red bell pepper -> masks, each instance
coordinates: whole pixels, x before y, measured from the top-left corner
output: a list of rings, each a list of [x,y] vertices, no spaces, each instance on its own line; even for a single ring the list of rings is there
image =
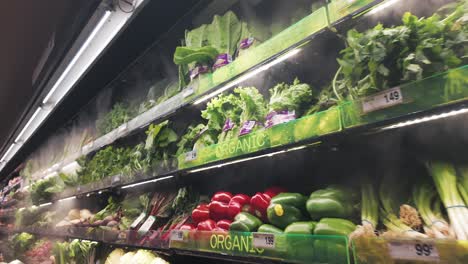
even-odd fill
[[[199,205],[192,211],[192,218],[193,222],[197,224],[198,223],[206,220],[210,218],[210,214],[208,205],[203,203]]]
[[[210,219],[203,221],[199,223],[198,222],[197,229],[199,231],[213,231],[217,226],[216,227],[216,222]]]
[[[264,223],[268,223],[267,214],[267,209],[270,203],[271,199],[269,195],[262,193],[257,193],[251,198],[251,202],[250,204],[254,212],[254,215],[260,218]]]
[[[272,198],[279,194],[280,193],[288,191],[284,188],[278,187],[271,187],[267,189],[266,189],[264,193],[270,197],[271,198]]]
[[[182,224],[184,225],[180,226],[179,230],[194,230],[197,228],[192,224]]]
[[[243,205],[250,204],[250,202],[251,198],[247,195],[243,194],[237,194],[231,198],[230,202],[237,202],[243,206]]]
[[[228,207],[228,211],[227,213],[228,219],[233,220],[236,215],[242,211],[247,212],[250,210],[250,197],[244,194],[236,194],[231,200]]]
[[[232,221],[224,219],[225,220],[221,220],[217,222],[217,227],[222,229],[226,231],[229,230],[230,226],[232,222]]]
[[[216,221],[217,221],[228,218],[228,210],[229,206],[228,203],[226,203],[219,201],[213,201],[209,204],[209,208],[210,218]]]
[[[222,202],[228,204],[230,201],[233,195],[229,192],[219,191],[221,192],[216,192],[213,196],[211,200],[213,203],[213,201],[217,201]]]

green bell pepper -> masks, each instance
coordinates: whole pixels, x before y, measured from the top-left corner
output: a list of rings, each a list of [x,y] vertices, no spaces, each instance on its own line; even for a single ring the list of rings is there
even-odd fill
[[[316,225],[314,230],[314,234],[319,235],[336,235],[347,236],[356,229],[356,225],[350,221],[345,219],[333,218],[322,218]]]
[[[272,203],[267,209],[267,216],[269,221],[274,225],[280,228],[286,228],[291,223],[300,221],[304,219],[304,217],[300,209],[296,207],[289,205],[276,204]]]
[[[235,221],[231,223],[230,228],[231,231],[252,232],[255,231],[262,225],[262,221],[258,218],[250,214],[245,212],[241,212],[235,216]]]
[[[272,225],[268,224],[264,224],[259,227],[257,232],[264,233],[280,234],[284,231]]]
[[[288,205],[296,207],[300,209],[304,209],[305,207],[306,200],[307,200],[305,196],[299,193],[280,193],[271,199],[271,204],[275,204]]]
[[[325,217],[347,218],[352,216],[357,210],[358,198],[358,192],[353,192],[351,189],[343,187],[331,186],[325,189],[319,190],[312,193],[306,203],[306,208],[310,216],[314,220],[318,220]]]
[[[287,226],[284,232],[288,234],[305,234],[305,235],[309,234],[313,234],[316,224],[316,222],[310,221],[306,221],[302,222],[295,222]]]

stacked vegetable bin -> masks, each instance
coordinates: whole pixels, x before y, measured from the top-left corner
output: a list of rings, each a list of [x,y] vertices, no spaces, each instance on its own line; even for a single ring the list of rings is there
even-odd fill
[[[148,100],[140,104],[136,115],[117,102],[109,114],[97,122],[96,129],[101,133],[89,139],[87,133],[80,142],[79,151],[42,170],[22,172],[30,181],[29,192],[33,204],[17,212],[16,226],[7,232],[28,232],[42,236],[64,236],[98,241],[105,244],[152,249],[168,254],[205,256],[258,262],[268,260],[298,263],[390,263],[401,261],[437,261],[462,264],[467,261],[466,193],[467,161],[421,155],[410,155],[391,146],[375,147],[372,143],[380,140],[403,145],[401,138],[410,136],[396,129],[466,112],[464,107],[468,96],[466,1],[428,1],[435,9],[421,11],[419,17],[398,10],[412,10],[412,5],[392,7],[399,20],[386,13],[394,1],[331,1],[314,1],[310,12],[291,15],[288,25],[268,38],[232,10],[218,14],[201,26],[186,29],[181,46],[175,48],[173,60],[178,69],[178,81],[158,80],[148,92]],[[155,101],[154,94],[162,90],[164,94]],[[107,259],[123,253],[115,251]],[[76,170],[69,170],[69,164],[75,164]],[[383,23],[371,28],[381,18]]]

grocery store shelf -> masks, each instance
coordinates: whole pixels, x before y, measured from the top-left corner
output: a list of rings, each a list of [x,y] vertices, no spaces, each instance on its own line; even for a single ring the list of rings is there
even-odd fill
[[[311,115],[237,138],[232,139],[222,143],[209,146],[205,148],[180,155],[177,159],[166,162],[172,167],[164,166],[154,169],[149,173],[137,173],[133,176],[123,175],[108,176],[101,181],[65,190],[55,197],[54,201],[61,199],[122,188],[169,179],[178,176],[223,167],[228,165],[272,156],[319,145],[331,147],[338,145],[340,141],[353,135],[373,133],[389,129],[394,129],[404,126],[451,116],[464,113],[467,106],[468,93],[466,89],[452,89],[452,84],[461,85],[456,87],[463,87],[468,84],[464,76],[468,76],[468,65],[422,80],[403,85],[398,88],[402,99],[400,103],[363,113],[363,105],[369,98],[348,102],[338,107]],[[448,95],[444,92],[448,89],[456,92]],[[372,97],[377,97],[383,94],[379,94]],[[430,100],[425,98],[435,98]]]
[[[144,128],[151,123],[164,120],[189,105],[203,102],[226,90],[231,88],[267,69],[293,56],[299,52],[298,48],[305,43],[312,40],[319,34],[328,30],[327,26],[353,19],[354,15],[369,9],[378,4],[381,0],[356,1],[351,5],[342,1],[335,1],[317,10],[297,23],[291,26],[273,38],[248,51],[246,55],[240,57],[230,64],[212,73],[202,75],[179,93],[155,106],[108,133],[83,146],[78,152],[70,155],[60,162],[45,170],[34,174],[33,179],[41,178],[54,172],[59,172],[66,166],[80,157],[96,151],[118,140]]]
[[[138,235],[136,231],[114,231],[96,230],[90,232],[88,227],[69,227],[52,229],[36,228],[0,229],[0,233],[9,235],[24,232],[45,237],[55,237],[69,239],[84,239],[115,246],[143,249],[148,249],[167,254],[172,254],[196,256],[250,263],[309,263],[313,261],[325,263],[351,263],[351,254],[347,238],[343,236],[329,236],[286,234],[269,234],[241,232],[197,231],[174,231],[170,233],[160,233],[151,231],[143,237]],[[268,237],[274,241],[272,245],[263,245],[264,236]],[[312,248],[319,249],[313,252]]]

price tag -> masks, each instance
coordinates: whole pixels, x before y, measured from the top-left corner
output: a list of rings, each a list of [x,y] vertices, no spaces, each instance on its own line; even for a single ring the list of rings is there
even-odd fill
[[[185,160],[186,162],[195,160],[197,157],[197,151],[195,150],[188,152],[185,154]]]
[[[193,94],[194,92],[194,91],[193,87],[190,87],[186,88],[183,92],[183,97],[185,98]]]
[[[275,236],[274,234],[260,233],[253,233],[253,246],[256,248],[270,249],[274,249],[275,247]]]
[[[181,230],[173,230],[171,233],[170,240],[173,241],[183,242],[184,240],[184,232]]]
[[[439,253],[437,247],[433,243],[427,242],[402,241],[401,241],[399,242],[389,242],[388,246],[391,257],[395,259],[404,260],[417,260],[424,261],[439,262]]]
[[[152,226],[156,220],[156,217],[154,216],[149,216],[146,220],[142,225],[138,231],[139,234],[142,235],[146,234]]]
[[[364,113],[367,113],[381,109],[387,108],[396,105],[403,103],[403,96],[400,87],[396,87],[376,94],[372,96],[367,97],[362,100],[362,108]]]
[[[135,229],[144,218],[145,218],[146,214],[147,213],[142,212],[134,221],[131,225],[130,227],[131,229]]]
[[[121,175],[116,175],[112,177],[111,185],[115,185],[120,183],[121,181]]]
[[[91,152],[93,148],[94,142],[90,142],[92,143],[89,143],[82,147],[82,154],[86,154]]]

